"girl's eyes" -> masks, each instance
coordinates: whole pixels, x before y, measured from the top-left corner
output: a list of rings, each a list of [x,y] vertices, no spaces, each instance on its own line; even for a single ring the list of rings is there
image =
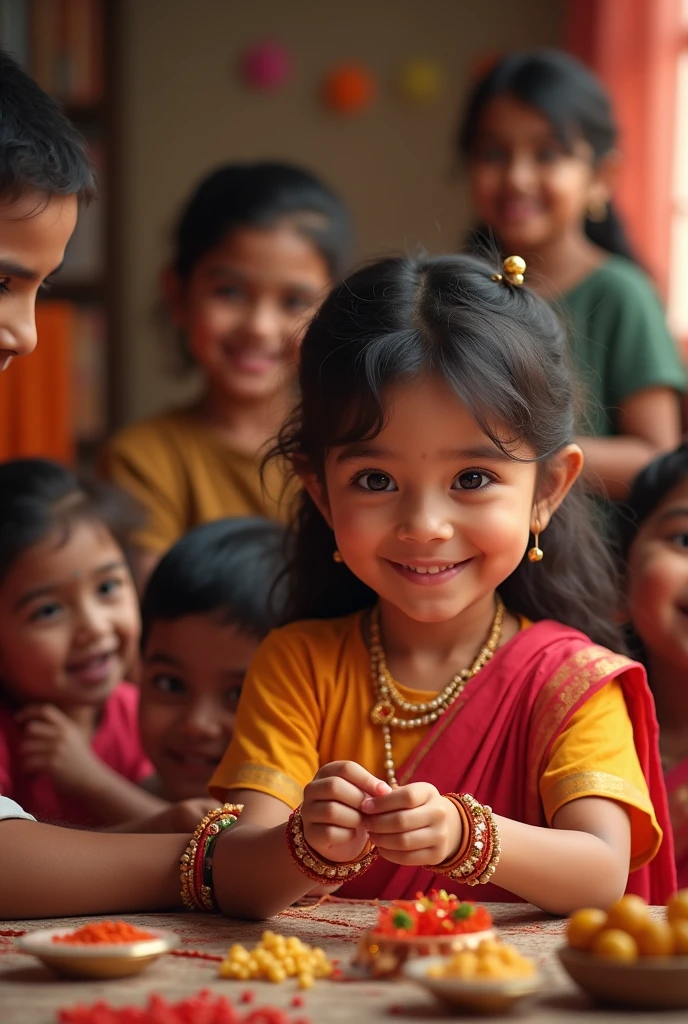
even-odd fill
[[[369,471],[364,471],[354,478],[355,485],[368,492],[387,493],[399,490],[392,477],[380,471]],[[474,490],[483,489],[493,482],[493,478],[483,471],[475,470],[469,470],[463,472],[456,477],[452,483],[452,490]]]
[[[218,297],[228,300],[235,300],[243,297],[243,294],[241,290],[238,286],[226,285],[217,289],[215,293]]]
[[[313,300],[301,295],[293,295],[291,296],[285,297],[282,304],[285,311],[292,313],[300,312],[311,307]]]
[[[354,483],[360,488],[366,491],[375,492],[390,492],[398,489],[393,479],[388,475],[378,471],[363,471],[354,478]]]
[[[117,593],[123,586],[123,581],[118,578],[110,578],[100,582],[97,589],[98,594],[102,596],[109,597]]]
[[[225,704],[230,711],[236,711],[238,706],[242,688],[240,684],[229,689],[225,695]]]
[[[5,294],[9,293],[9,285],[11,280],[9,277],[5,277],[0,280],[0,294]]]
[[[473,490],[483,489],[492,482],[492,478],[484,472],[477,470],[469,470],[458,475],[453,482],[452,489]]]
[[[167,674],[161,674],[153,677],[153,684],[154,688],[165,694],[183,694],[186,688],[184,682],[178,677]]]
[[[671,544],[677,547],[684,548],[688,548],[688,533],[680,533],[674,535],[669,538]]]
[[[61,611],[61,606],[57,601],[47,601],[40,605],[31,613],[30,618],[31,622],[51,620]]]

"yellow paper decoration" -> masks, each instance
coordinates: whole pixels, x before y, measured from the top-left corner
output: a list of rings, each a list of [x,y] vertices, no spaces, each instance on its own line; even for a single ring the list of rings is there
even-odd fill
[[[443,90],[444,82],[444,76],[442,67],[439,62],[433,59],[419,57],[408,60],[401,69],[399,80],[399,89],[402,99],[411,105],[427,105],[437,100]]]

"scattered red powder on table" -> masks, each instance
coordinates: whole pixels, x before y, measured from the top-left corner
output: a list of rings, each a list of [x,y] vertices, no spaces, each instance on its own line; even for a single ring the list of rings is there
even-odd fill
[[[311,1024],[304,1018],[294,1022],[281,1008],[267,1006],[259,1007],[243,1013],[237,1010],[225,996],[214,997],[211,992],[205,990],[176,1004],[169,1003],[160,995],[152,995],[146,1007],[113,1007],[104,1001],[87,1006],[77,1006],[58,1010],[58,1024]]]
[[[152,933],[139,929],[127,922],[107,920],[86,925],[72,932],[59,936],[54,936],[52,942],[66,944],[91,945],[120,944],[153,939],[156,937]]]

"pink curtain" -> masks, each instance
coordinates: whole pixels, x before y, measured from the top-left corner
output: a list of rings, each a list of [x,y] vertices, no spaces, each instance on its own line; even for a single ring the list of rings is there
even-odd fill
[[[681,0],[570,0],[567,13],[566,48],[583,60],[601,77],[611,94],[620,126],[620,147],[624,157],[618,190],[618,204],[641,262],[653,275],[661,293],[666,296],[668,279],[671,213],[671,191],[675,126],[676,65],[681,42]]]

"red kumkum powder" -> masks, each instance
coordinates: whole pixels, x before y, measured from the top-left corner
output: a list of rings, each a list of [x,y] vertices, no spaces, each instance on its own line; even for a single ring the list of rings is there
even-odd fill
[[[105,920],[86,925],[70,933],[60,936],[53,936],[52,942],[61,944],[90,945],[121,944],[153,939],[156,937],[151,933],[140,929],[126,922]]]

